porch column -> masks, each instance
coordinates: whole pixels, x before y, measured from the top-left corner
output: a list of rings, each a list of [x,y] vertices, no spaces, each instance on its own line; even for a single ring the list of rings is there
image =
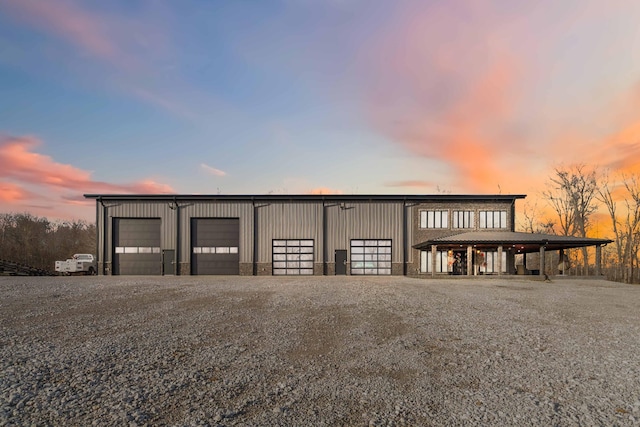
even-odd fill
[[[502,262],[503,246],[499,244],[497,252],[498,254],[498,260],[497,264],[498,270],[498,275],[502,275]]]
[[[596,276],[600,276],[601,274],[601,258],[602,254],[601,245],[597,244],[599,245],[596,245],[596,255],[595,253],[596,258],[595,262],[596,262],[595,268],[595,272]]]
[[[468,276],[473,275],[473,248],[470,244],[467,247],[467,274]]]
[[[540,259],[539,272],[539,276],[544,276],[545,260],[545,247],[546,246],[542,245],[540,247]]]
[[[431,262],[431,268],[432,276],[434,276],[435,278],[436,272],[436,263],[437,249],[437,245],[431,245],[431,255],[432,253]]]
[[[564,249],[560,249],[559,252],[559,267],[561,264],[561,269],[562,275],[565,275],[565,270],[564,253]]]

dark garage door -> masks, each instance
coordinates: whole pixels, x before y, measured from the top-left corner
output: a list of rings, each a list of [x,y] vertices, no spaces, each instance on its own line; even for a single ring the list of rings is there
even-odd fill
[[[193,218],[191,224],[192,259],[191,264],[191,270],[193,275],[239,275],[239,218]]]
[[[113,274],[126,275],[162,275],[161,235],[161,222],[160,218],[146,219],[136,219],[114,218],[114,243]]]

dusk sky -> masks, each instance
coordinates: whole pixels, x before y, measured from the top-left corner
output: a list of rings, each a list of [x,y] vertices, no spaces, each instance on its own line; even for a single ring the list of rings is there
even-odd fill
[[[378,0],[144,1],[0,0],[0,212],[27,212],[51,218],[95,220],[95,203],[82,198],[86,193],[275,194],[329,193],[364,194],[498,193],[537,196],[555,167],[580,163],[603,170],[640,172],[640,0],[486,0]]]

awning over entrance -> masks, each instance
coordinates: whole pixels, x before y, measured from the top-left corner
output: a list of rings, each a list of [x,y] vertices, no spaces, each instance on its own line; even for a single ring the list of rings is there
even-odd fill
[[[564,236],[536,233],[531,233],[504,231],[490,231],[482,232],[476,231],[451,235],[430,240],[414,245],[415,249],[426,250],[431,249],[432,244],[444,248],[450,248],[458,246],[466,246],[470,245],[480,249],[501,246],[505,248],[512,247],[515,253],[523,253],[538,252],[542,246],[547,250],[558,250],[591,246],[600,246],[614,242],[608,239],[586,238],[570,236]]]
[[[506,252],[511,254],[511,261],[516,254],[522,254],[540,252],[540,260],[539,265],[544,265],[545,251],[562,251],[566,249],[596,246],[596,263],[595,267],[596,275],[600,275],[601,253],[601,247],[614,241],[608,239],[586,238],[570,236],[560,236],[547,234],[504,231],[474,231],[439,237],[414,245],[414,248],[425,251],[432,251],[434,260],[436,251],[445,250],[449,251],[466,250],[467,268],[467,275],[471,274],[472,268],[472,253],[483,251],[495,251],[499,254]],[[498,275],[502,270],[501,262],[498,261]],[[539,275],[545,275],[544,269],[539,269]],[[431,270],[435,275],[435,264]]]

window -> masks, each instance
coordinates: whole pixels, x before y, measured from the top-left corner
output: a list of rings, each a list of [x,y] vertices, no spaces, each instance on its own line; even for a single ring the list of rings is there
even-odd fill
[[[146,254],[151,253],[156,254],[160,254],[160,247],[115,247],[115,254],[134,254],[132,253],[139,254],[139,253]]]
[[[453,228],[475,228],[475,217],[473,211],[453,211],[453,217],[452,221]]]
[[[289,239],[287,240],[273,240],[272,265],[272,271],[273,275],[313,275],[314,251],[314,240],[301,240]]]
[[[196,254],[238,254],[238,247],[193,247],[193,253]]]
[[[480,271],[484,273],[496,273],[499,271],[498,262],[499,257],[497,251],[490,252],[482,251],[477,254],[478,262],[480,267]],[[502,252],[502,258],[501,273],[507,273],[507,261],[506,252]]]
[[[449,213],[448,210],[438,211],[420,211],[420,228],[448,228],[448,217]]]
[[[452,254],[446,251],[436,251],[436,273],[445,273],[450,271],[450,267],[452,263]],[[432,265],[433,257],[431,251],[421,251],[420,266],[420,271],[423,273],[432,273]]]
[[[490,229],[507,228],[507,211],[479,211],[479,227],[482,228]]]
[[[370,239],[366,240],[351,240],[351,275],[391,275],[392,249],[392,240],[377,240]]]

